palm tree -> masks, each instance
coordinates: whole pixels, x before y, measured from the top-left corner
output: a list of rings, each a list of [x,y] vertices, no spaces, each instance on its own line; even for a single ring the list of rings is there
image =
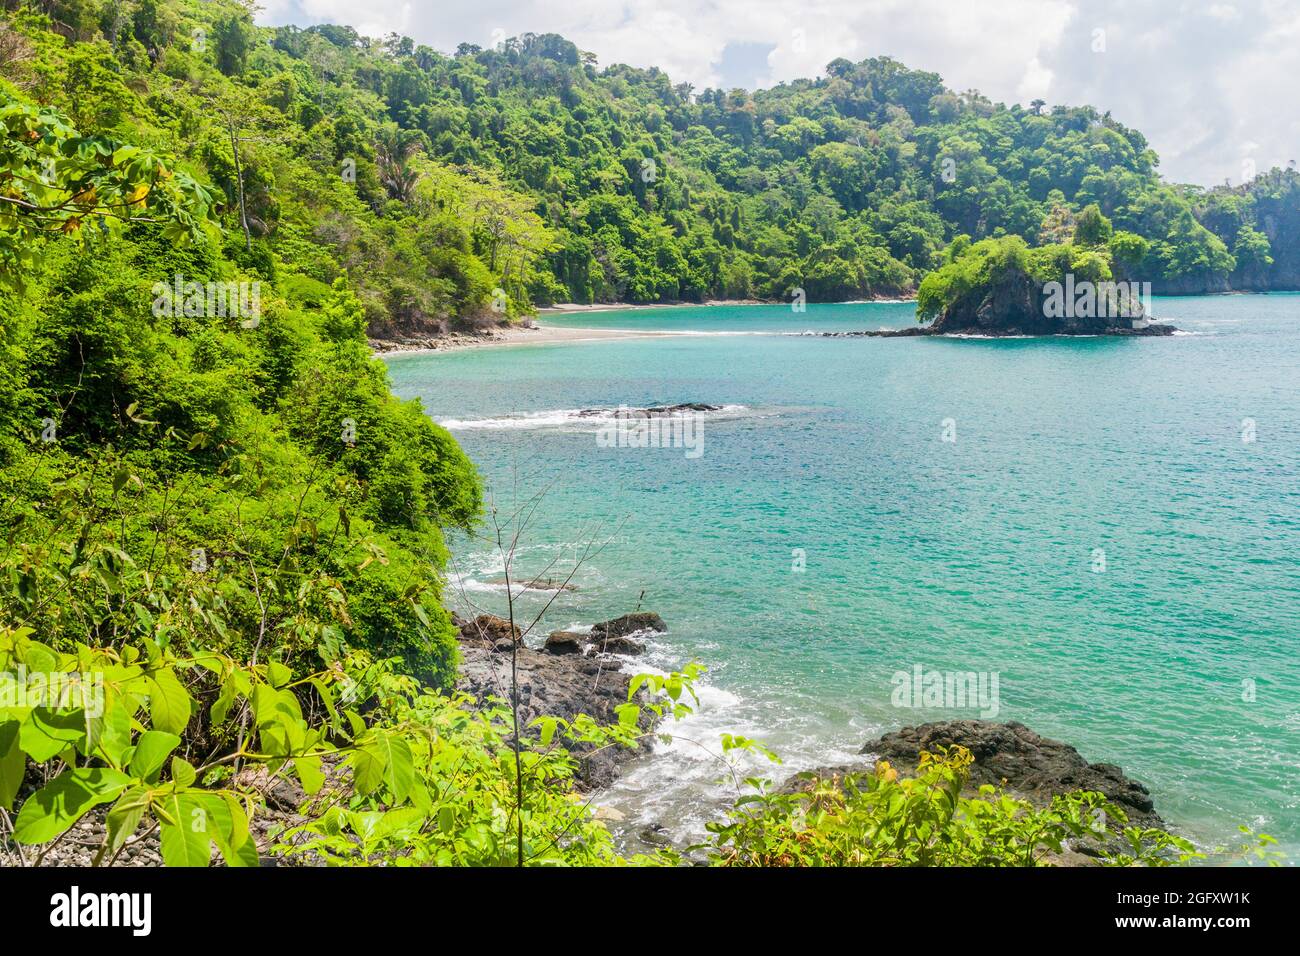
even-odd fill
[[[422,150],[418,139],[408,134],[404,135],[395,125],[381,128],[376,138],[376,161],[380,179],[390,197],[409,204],[415,196],[415,189],[421,178],[421,174],[411,166],[411,160]]]

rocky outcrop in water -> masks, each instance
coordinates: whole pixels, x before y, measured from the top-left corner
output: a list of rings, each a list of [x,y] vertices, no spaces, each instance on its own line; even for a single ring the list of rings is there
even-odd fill
[[[1175,327],[1152,322],[1145,309],[1143,288],[1140,283],[1077,278],[1068,265],[1068,247],[1047,247],[1026,252],[1020,240],[988,240],[972,247],[966,254],[926,279],[918,304],[918,316],[934,315],[930,326],[848,333],[827,333],[831,336],[907,337],[940,335],[1013,336],[1160,336],[1174,334]],[[973,260],[984,259],[979,281],[972,278]],[[1067,256],[1064,268],[1058,258]]]
[[[1072,276],[1063,276],[1061,282],[1045,283],[1015,268],[1008,270],[995,282],[969,290],[944,308],[929,327],[929,334],[1025,335],[1138,335],[1145,336],[1168,335],[1176,331],[1172,326],[1150,323],[1138,295],[1130,295],[1127,284],[1107,283],[1079,283],[1077,288]]]
[[[617,638],[644,631],[662,633],[667,631],[667,626],[659,614],[652,612],[634,612],[609,621],[601,622],[592,626],[592,637],[598,639]]]
[[[1081,790],[1098,791],[1123,809],[1133,825],[1164,828],[1146,786],[1126,776],[1118,765],[1087,762],[1072,745],[1040,736],[1019,722],[994,722],[975,720],[951,720],[906,727],[866,743],[860,752],[874,759],[869,763],[814,770],[817,777],[841,776],[871,772],[877,760],[886,760],[903,774],[915,773],[921,751],[935,752],[937,747],[961,745],[973,755],[968,788],[972,794],[985,784],[995,785],[1038,806],[1046,806],[1054,796]],[[788,793],[807,787],[807,780],[793,777],[784,784]]]
[[[671,405],[636,408],[609,409],[603,408],[583,409],[577,412],[577,417],[584,418],[608,416],[611,412],[618,411],[628,417],[642,417],[646,418],[663,417],[683,414],[687,412],[712,412],[722,410],[722,406],[713,405],[696,402],[690,402]]]

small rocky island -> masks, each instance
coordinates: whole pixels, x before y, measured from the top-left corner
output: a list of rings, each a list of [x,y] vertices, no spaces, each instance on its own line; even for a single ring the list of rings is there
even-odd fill
[[[1146,309],[1150,284],[1116,280],[1109,249],[1069,243],[1030,248],[1018,235],[985,240],[971,245],[956,241],[948,251],[949,261],[924,279],[918,292],[917,313],[918,321],[932,320],[929,325],[890,330],[824,334],[830,337],[858,336],[899,337],[942,335],[1015,336],[1075,335],[1084,336],[1167,336],[1177,331],[1173,326],[1153,322]]]

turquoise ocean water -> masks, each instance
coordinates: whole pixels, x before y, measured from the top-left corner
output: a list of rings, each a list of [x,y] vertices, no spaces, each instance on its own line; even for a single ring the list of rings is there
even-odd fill
[[[547,613],[537,632],[605,619],[640,606],[662,613],[671,630],[654,641],[647,663],[664,669],[697,659],[709,668],[700,711],[675,730],[682,738],[632,765],[602,801],[622,813],[626,833],[654,822],[697,832],[734,787],[713,752],[723,731],[761,738],[786,758],[784,767],[744,766],[780,779],[796,769],[848,761],[870,735],[922,720],[979,716],[979,708],[896,707],[894,674],[916,668],[998,675],[998,714],[1074,744],[1090,760],[1115,762],[1151,788],[1161,814],[1203,845],[1229,842],[1243,823],[1276,835],[1292,860],[1300,859],[1300,295],[1157,298],[1154,313],[1190,333],[1163,339],[832,339],[797,332],[907,326],[912,304],[866,304],[685,308],[546,317],[544,324],[677,332],[673,336],[399,356],[388,362],[398,394],[421,397],[430,416],[448,425],[480,467],[503,516],[544,490],[518,552],[518,571],[563,576],[589,540],[604,544]],[[700,457],[676,448],[601,448],[595,421],[575,419],[574,410],[687,402],[728,406],[705,420]],[[449,586],[452,603],[502,610],[501,560],[486,540],[460,540]]]

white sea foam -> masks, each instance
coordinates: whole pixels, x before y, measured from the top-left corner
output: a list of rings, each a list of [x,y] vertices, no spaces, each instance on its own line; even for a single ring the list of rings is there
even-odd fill
[[[620,409],[616,408],[597,409],[558,409],[523,413],[516,415],[475,419],[449,419],[439,420],[439,424],[450,430],[519,430],[553,428],[571,430],[594,431],[603,426],[620,420]],[[716,411],[704,413],[709,421],[732,417],[747,411],[747,406],[739,404],[725,404]],[[636,412],[643,409],[630,407],[623,412]],[[656,418],[668,419],[674,416],[665,414]]]
[[[631,851],[645,851],[636,834],[654,824],[665,824],[676,842],[696,841],[706,837],[706,823],[724,818],[727,807],[740,795],[750,792],[743,781],[752,776],[780,782],[792,774],[815,767],[861,762],[856,752],[867,731],[856,725],[836,730],[808,718],[805,712],[777,705],[767,696],[752,699],[719,686],[706,677],[694,685],[698,701],[683,697],[694,711],[680,720],[666,719],[656,728],[661,735],[651,754],[630,761],[598,801],[624,815],[621,823],[611,827]],[[760,753],[740,750],[723,755],[720,738],[723,733],[748,737],[773,747],[781,755],[782,763],[774,763]],[[646,657],[666,667],[674,651],[669,640],[651,641]],[[666,673],[641,659],[628,660],[621,668],[625,673]]]

